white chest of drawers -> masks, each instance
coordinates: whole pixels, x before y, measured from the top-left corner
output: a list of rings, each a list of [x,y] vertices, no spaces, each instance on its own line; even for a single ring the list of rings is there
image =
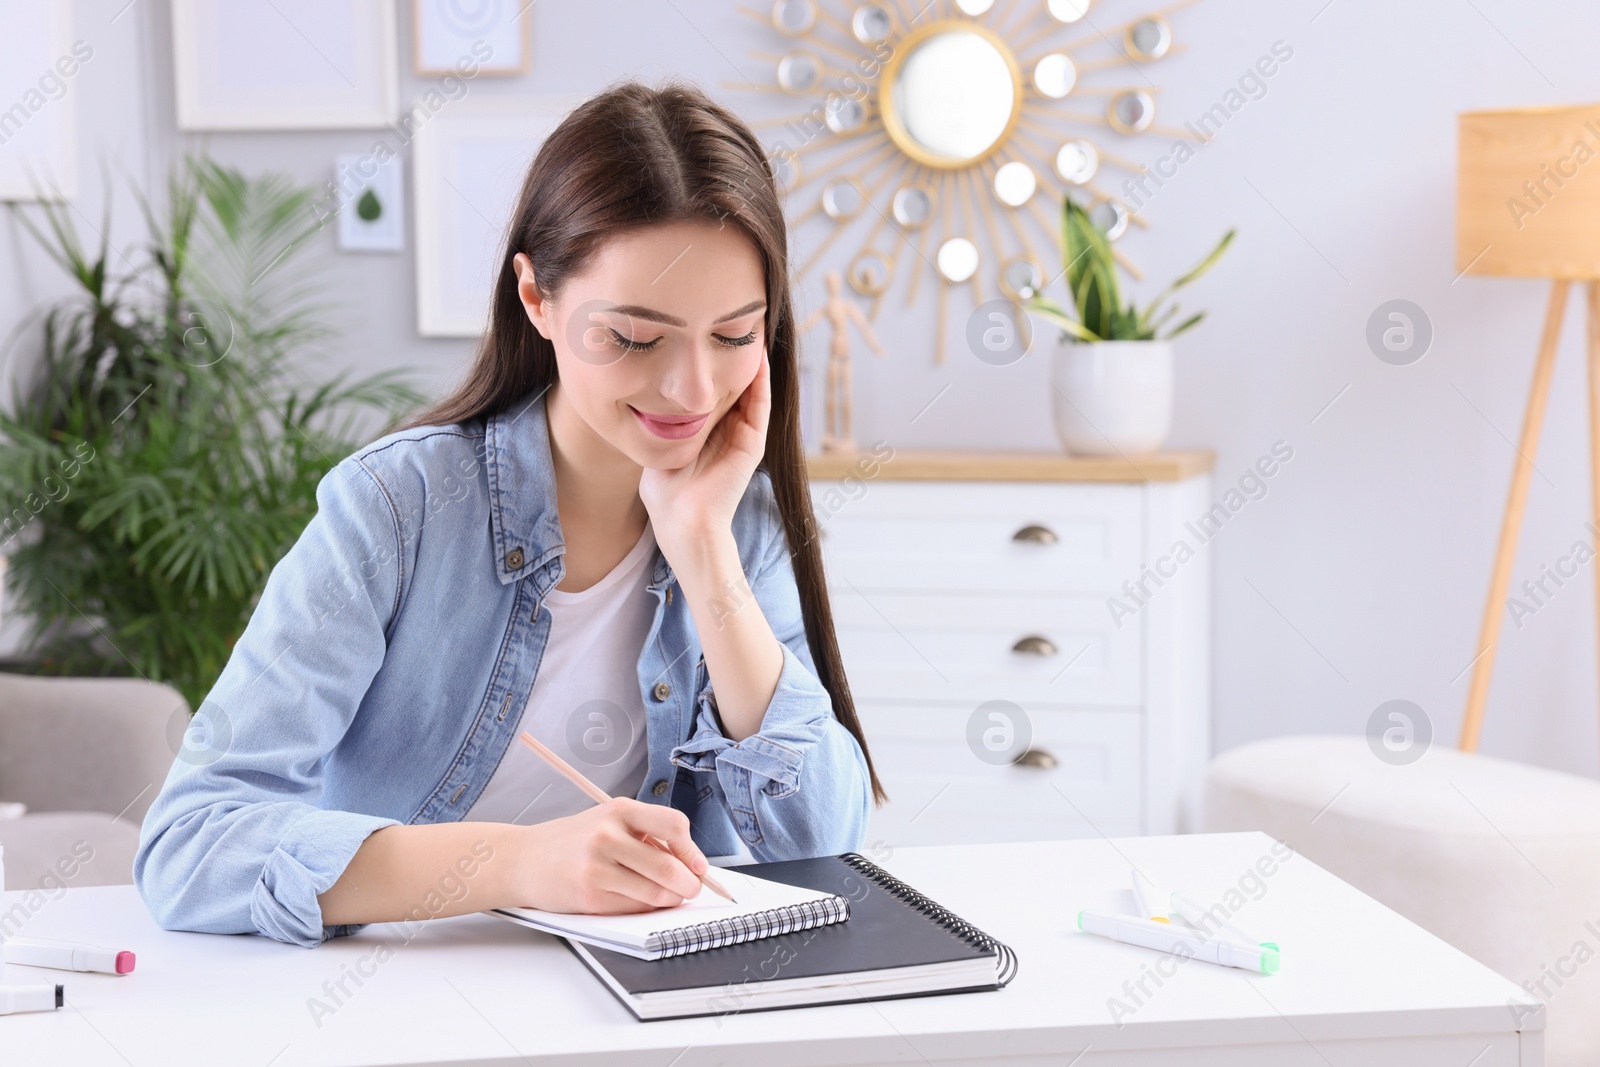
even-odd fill
[[[875,454],[809,456],[812,495],[835,622],[849,685],[890,803],[874,811],[868,844],[917,845],[1178,832],[1193,802],[1210,747],[1210,562],[1204,517],[1210,506],[1210,452],[1166,453],[1127,461],[1051,454],[896,452],[882,448]]]

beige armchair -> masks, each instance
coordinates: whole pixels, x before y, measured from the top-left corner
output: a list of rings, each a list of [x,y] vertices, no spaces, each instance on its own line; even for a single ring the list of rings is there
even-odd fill
[[[0,818],[0,844],[4,844],[5,890],[63,886],[74,887],[132,883],[132,864],[143,818],[165,779],[187,726],[188,707],[179,693],[168,686],[136,679],[59,678],[0,673],[0,802],[21,802],[27,810],[20,818]]]

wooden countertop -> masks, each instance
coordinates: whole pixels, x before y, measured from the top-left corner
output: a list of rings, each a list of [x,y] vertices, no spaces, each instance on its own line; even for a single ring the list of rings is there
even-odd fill
[[[1167,451],[1132,457],[1074,455],[1052,452],[1016,452],[897,450],[885,460],[868,448],[856,454],[830,453],[806,455],[811,480],[838,480],[851,473],[875,480],[906,481],[925,480],[1075,482],[1123,482],[1140,483],[1176,481],[1213,470],[1215,455],[1211,450]]]

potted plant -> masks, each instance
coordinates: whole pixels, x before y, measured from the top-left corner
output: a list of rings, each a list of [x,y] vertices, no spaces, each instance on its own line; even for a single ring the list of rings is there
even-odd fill
[[[1077,315],[1070,315],[1050,298],[1035,294],[1022,307],[1059,326],[1062,334],[1051,365],[1052,396],[1057,433],[1065,449],[1073,453],[1134,455],[1158,450],[1170,431],[1173,403],[1172,339],[1203,320],[1201,311],[1166,329],[1179,310],[1176,302],[1162,306],[1174,292],[1196,280],[1216,262],[1234,238],[1231,228],[1206,258],[1175,281],[1143,309],[1122,300],[1109,241],[1085,209],[1069,196],[1064,201],[1062,246],[1066,261],[1066,277]]]
[[[34,673],[96,675],[135,674],[174,685],[196,709],[225,663],[271,571],[316,511],[315,489],[323,474],[368,438],[359,423],[390,422],[423,398],[392,370],[351,380],[345,373],[310,381],[294,364],[320,356],[332,332],[324,323],[326,287],[302,254],[321,224],[312,208],[313,192],[275,176],[251,177],[204,159],[183,162],[170,179],[164,212],[143,201],[150,243],[127,259],[108,245],[109,219],[101,224],[98,248],[81,244],[67,205],[43,203],[39,217],[13,206],[14,216],[77,284],[74,296],[41,312],[35,380],[19,383],[9,411],[0,412],[0,551],[10,558],[5,611],[29,620],[24,656],[6,668]]]

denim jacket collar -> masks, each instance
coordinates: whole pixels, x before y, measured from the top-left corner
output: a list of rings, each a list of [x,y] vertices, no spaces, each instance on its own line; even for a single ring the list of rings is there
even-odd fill
[[[546,406],[548,386],[501,412],[487,416],[485,446],[488,480],[491,496],[492,535],[495,553],[492,563],[501,584],[505,585],[537,572],[545,575],[536,583],[541,596],[565,577],[565,545],[559,521]],[[673,571],[658,547],[648,589],[657,591],[674,581]]]

